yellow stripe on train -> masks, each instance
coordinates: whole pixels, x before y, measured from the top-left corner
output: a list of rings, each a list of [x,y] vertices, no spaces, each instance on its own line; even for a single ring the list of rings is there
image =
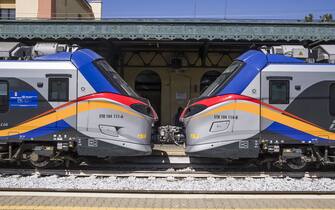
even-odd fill
[[[314,136],[321,138],[327,137],[331,140],[335,140],[335,133],[330,132],[307,123],[275,111],[268,108],[269,107],[262,106],[262,110],[260,113],[260,109],[259,105],[251,102],[236,102],[219,107],[213,110],[208,111],[194,118],[200,118],[219,113],[224,111],[233,110],[237,110],[246,112],[254,114],[275,122],[282,124],[295,129]]]
[[[72,104],[64,108],[38,118],[8,129],[0,130],[0,136],[8,136],[22,134],[30,131],[47,125],[70,117],[76,115],[76,104]],[[79,113],[91,110],[100,109],[111,109],[115,110],[135,116],[142,118],[144,117],[132,111],[126,109],[122,106],[103,101],[90,101],[88,102],[80,102],[77,107]]]

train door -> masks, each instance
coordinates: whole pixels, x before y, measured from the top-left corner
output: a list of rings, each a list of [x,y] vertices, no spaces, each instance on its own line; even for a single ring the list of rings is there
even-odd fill
[[[179,122],[179,116],[182,111],[186,106],[191,96],[191,78],[187,75],[174,72],[170,74],[170,94],[171,94],[170,98],[171,116],[171,122],[176,125],[177,124],[178,126]]]
[[[85,111],[79,112],[79,108],[78,110],[77,117],[77,131],[82,134],[91,135],[86,132],[93,132],[95,133],[99,131],[97,130],[92,130],[92,127],[89,131],[89,115],[90,111]],[[78,71],[78,97],[79,98],[90,95],[96,93],[94,89],[89,83],[86,78],[82,75],[80,71]],[[78,102],[77,106],[85,107],[89,107],[90,100],[84,100],[79,102]]]
[[[2,78],[0,78],[0,120],[1,118],[0,125],[1,130],[10,127],[12,127],[14,123],[8,122],[8,117],[10,120],[10,115],[8,115],[9,109],[10,100],[9,91],[9,81]],[[7,136],[7,134],[4,134],[4,136]],[[11,135],[9,132],[8,135]],[[15,130],[14,132],[16,132]]]
[[[76,122],[77,124],[76,116],[77,110],[76,104],[67,104],[71,101],[75,101],[77,98],[77,82],[76,75],[73,70],[72,72],[66,72],[66,74],[48,74],[46,75],[48,82],[48,101],[54,108],[58,108],[63,107],[57,110],[55,128],[59,132],[63,132],[57,136],[53,136],[59,140],[63,140],[69,138],[70,133],[64,132],[72,127],[72,128],[76,128]]]
[[[237,97],[235,100],[235,109],[233,114],[230,118],[233,123],[232,135],[235,140],[239,140],[237,145],[238,149],[238,156],[241,158],[257,158],[259,154],[260,128],[260,105],[259,101],[261,96],[261,91],[260,86],[261,76],[257,75],[250,83],[247,87],[241,94],[241,98]],[[246,96],[249,98],[242,98]]]
[[[291,94],[292,80],[293,78],[282,72],[266,71],[262,71],[262,80],[261,84],[262,90],[261,98],[263,103],[261,106],[261,111],[260,115],[262,116],[261,121],[261,139],[266,140],[271,144],[278,144],[284,140],[284,136],[288,135],[292,130],[284,124],[280,118],[285,111],[289,105],[291,100],[290,96]]]

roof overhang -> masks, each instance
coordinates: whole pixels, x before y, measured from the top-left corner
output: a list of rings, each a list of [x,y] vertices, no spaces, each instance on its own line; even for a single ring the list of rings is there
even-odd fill
[[[33,39],[110,39],[122,40],[124,39],[133,40],[211,40],[223,41],[227,40],[238,41],[302,41],[306,40],[311,41],[335,41],[335,23],[308,22],[297,22],[242,20],[216,20],[212,19],[208,20],[202,19],[112,19],[114,20],[88,21],[77,21],[73,20],[65,21],[50,20],[46,21],[39,20],[33,21],[0,21],[0,38],[5,39],[11,38],[16,39],[24,38]]]

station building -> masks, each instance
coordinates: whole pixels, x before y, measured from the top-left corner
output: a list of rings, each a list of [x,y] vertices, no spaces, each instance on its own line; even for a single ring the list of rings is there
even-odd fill
[[[40,19],[90,19],[101,18],[101,1],[97,2],[97,1],[73,0],[0,0],[0,15],[1,19],[16,20],[25,19],[29,20]]]
[[[265,45],[297,44],[309,46],[320,43],[335,44],[335,23],[307,22],[301,21],[233,20],[219,19],[189,18],[119,18],[109,19],[104,16],[104,2],[95,0],[87,1],[73,0],[82,11],[82,15],[59,19],[56,6],[56,13],[51,12],[50,20],[44,20],[45,16],[38,13],[30,20],[22,19],[18,9],[16,13],[16,20],[1,20],[0,25],[0,41],[18,41],[30,44],[38,42],[59,42],[71,44],[75,44],[92,49],[101,54],[139,94],[149,99],[157,111],[160,118],[160,125],[175,124],[178,109],[185,107],[189,99],[196,97],[237,57],[245,51]],[[41,7],[41,1],[45,2],[50,0],[35,0],[38,4],[37,8]],[[0,4],[1,9],[6,4]],[[24,1],[35,1],[33,0],[20,0]],[[21,1],[16,0],[17,4]]]

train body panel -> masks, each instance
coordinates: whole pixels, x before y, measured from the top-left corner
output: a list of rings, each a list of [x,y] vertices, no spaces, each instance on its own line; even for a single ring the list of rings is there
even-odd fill
[[[293,144],[298,143],[318,145],[334,145],[334,131],[330,130],[335,117],[331,112],[331,87],[335,80],[335,65],[314,64],[294,65],[276,65],[270,65],[262,71],[262,85],[265,89],[262,93],[262,100],[261,113],[262,119],[261,127],[263,140],[269,139],[276,142],[280,142],[283,144]],[[281,101],[277,101],[271,96],[275,90],[275,87],[281,87],[284,92],[282,95],[286,95],[287,97],[282,97]]]
[[[109,143],[114,145],[112,146],[119,149],[115,153],[108,156],[119,156],[123,154],[122,156],[133,156],[135,155],[128,150],[133,149],[135,154],[141,151],[142,155],[151,153],[151,138],[152,118],[141,114],[132,109],[128,106],[117,101],[112,100],[113,94],[104,93],[78,103],[78,109],[83,110],[83,112],[78,113],[78,119],[85,123],[81,128],[77,128],[86,136],[88,136],[93,139],[88,141],[95,142],[91,144],[98,147],[100,143],[103,144]],[[85,150],[80,150],[79,153],[90,150],[94,153],[96,152],[96,148],[94,146],[88,147],[89,143],[85,145],[81,142]],[[123,152],[122,148],[127,148]],[[110,148],[105,150],[110,151]],[[100,156],[101,152],[97,154]]]
[[[248,98],[232,94],[224,96],[218,96],[216,100],[223,101],[208,108],[202,112],[195,115],[188,119],[184,119],[186,130],[186,135],[187,143],[186,152],[194,156],[198,156],[228,158],[237,158],[258,157],[259,148],[259,135],[260,129],[259,125],[260,117],[254,114],[245,112],[244,109],[248,110],[253,102],[244,100]],[[253,107],[255,111],[259,110],[259,107]],[[201,125],[202,129],[198,129]]]
[[[33,156],[35,161],[41,161],[37,158],[42,156],[44,161],[46,153],[49,159],[63,152],[72,152],[80,156],[92,156],[103,157],[151,155],[151,131],[156,115],[149,102],[139,97],[101,57],[92,51],[85,49],[72,52],[62,52],[50,55],[40,56],[28,61],[16,60],[0,60],[0,132],[2,159],[28,159]],[[16,153],[17,157],[9,157]]]
[[[56,113],[49,117],[49,119],[42,124],[36,123],[29,123],[30,120],[63,104],[65,102],[48,102],[48,82],[49,76],[55,75],[54,72],[58,72],[58,75],[66,75],[66,79],[69,80],[69,87],[75,91],[69,91],[68,96],[69,100],[74,100],[76,97],[76,68],[69,62],[41,62],[41,65],[36,65],[36,62],[26,61],[20,61],[16,62],[12,61],[1,62],[1,75],[0,79],[2,86],[2,91],[7,90],[7,93],[3,91],[3,96],[6,95],[8,101],[2,101],[2,109],[0,114],[1,118],[1,138],[12,140],[33,140],[41,138],[40,134],[47,135],[52,133],[56,133],[60,130],[71,127],[76,128],[76,121],[63,119]]]
[[[335,146],[335,131],[334,127],[335,113],[335,65],[322,63],[307,63],[302,60],[281,55],[270,55],[257,51],[249,51],[238,58],[220,76],[198,99],[192,100],[182,114],[181,119],[185,126],[186,142],[186,151],[190,156],[228,158],[255,158],[269,154],[277,153],[280,155],[288,147],[294,154],[297,148],[311,148],[315,150],[322,148],[322,154]],[[298,153],[303,150],[297,149]],[[212,131],[214,126],[216,130]]]

